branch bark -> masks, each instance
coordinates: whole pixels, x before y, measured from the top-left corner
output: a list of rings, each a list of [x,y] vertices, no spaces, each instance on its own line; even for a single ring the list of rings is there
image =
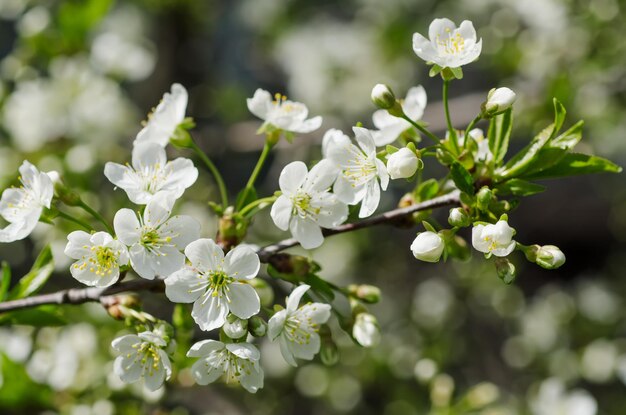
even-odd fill
[[[40,305],[59,304],[81,304],[87,302],[100,302],[106,305],[109,297],[125,292],[132,292],[148,290],[164,290],[163,278],[156,278],[152,280],[143,279],[121,282],[107,288],[74,288],[0,303],[0,313],[35,307]],[[331,229],[324,229],[324,235],[328,236],[357,230],[382,224],[393,224],[410,216],[415,212],[459,204],[459,191],[455,192],[403,208],[392,210],[379,215],[362,220],[358,222],[345,224]],[[262,263],[267,263],[273,255],[299,244],[295,239],[291,238],[264,247],[256,251]]]

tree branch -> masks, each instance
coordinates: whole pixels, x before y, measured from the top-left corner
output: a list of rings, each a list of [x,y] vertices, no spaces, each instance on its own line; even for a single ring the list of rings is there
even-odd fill
[[[147,290],[163,290],[163,278],[156,278],[152,280],[143,279],[121,282],[106,288],[75,288],[0,303],[0,313],[35,307],[40,305],[59,304],[81,304],[87,302],[100,302],[105,305],[109,303],[107,297],[124,292],[133,292]],[[414,213],[420,211],[459,204],[459,191],[455,192],[403,208],[396,209],[358,222],[345,224],[331,229],[324,229],[324,235],[328,236],[357,230],[381,224],[393,224],[408,217]],[[299,244],[295,239],[291,238],[264,247],[256,251],[262,263],[267,263],[274,254]]]

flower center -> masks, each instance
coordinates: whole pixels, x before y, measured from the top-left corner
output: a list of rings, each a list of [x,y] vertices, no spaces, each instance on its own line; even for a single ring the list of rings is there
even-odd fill
[[[461,53],[465,50],[465,39],[457,32],[452,32],[449,28],[445,29],[447,36],[442,39],[441,35],[437,35],[436,42],[440,51],[443,51],[444,53],[453,55]]]
[[[113,273],[113,269],[118,267],[117,258],[119,252],[115,251],[109,247],[101,246],[93,246],[90,248],[91,254],[89,257],[83,257],[82,261],[74,264],[73,266],[78,269],[83,270],[88,267],[90,272],[102,277]]]
[[[304,316],[292,315],[285,322],[284,332],[289,341],[302,345],[310,343],[311,333],[319,331],[319,326],[313,322],[309,317]]]
[[[294,196],[290,197],[293,204],[293,208],[292,215],[297,215],[303,218],[305,218],[310,215],[318,215],[321,209],[318,207],[316,208],[311,205],[312,197],[310,194],[303,191],[299,189]]]
[[[210,294],[214,297],[225,295],[228,290],[228,285],[235,280],[222,271],[220,270],[210,272],[209,277],[209,290],[213,292]]]
[[[161,357],[159,353],[158,354],[159,348],[155,345],[148,342],[144,342],[139,345],[135,344],[132,347],[137,349],[137,353],[140,358],[141,365],[148,368],[150,370],[148,372],[150,376],[154,376],[154,372],[158,370],[161,363]]]
[[[350,181],[352,186],[355,187],[365,184],[377,175],[377,169],[375,163],[359,151],[352,160],[351,158],[348,165],[343,172],[344,176]]]
[[[170,172],[166,164],[165,168],[159,163],[154,164],[146,166],[142,165],[140,170],[137,170],[136,172],[140,179],[143,185],[143,189],[148,192],[154,194],[162,188],[163,184],[169,176]]]

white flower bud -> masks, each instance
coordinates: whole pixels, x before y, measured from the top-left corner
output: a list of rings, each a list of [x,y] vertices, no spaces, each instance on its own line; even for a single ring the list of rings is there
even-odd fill
[[[354,339],[361,345],[365,347],[372,347],[378,344],[380,340],[380,331],[376,317],[368,313],[359,313],[356,317],[352,332]]]
[[[536,263],[542,267],[548,269],[555,269],[559,267],[565,263],[565,256],[561,250],[557,247],[553,245],[548,245],[540,247],[536,254]]]
[[[232,339],[238,339],[242,337],[247,334],[248,330],[248,321],[240,319],[235,316],[231,314],[223,326],[224,333]]]
[[[468,226],[470,223],[470,219],[464,209],[458,207],[456,208],[450,209],[449,213],[448,222],[451,226],[464,227]]]
[[[414,152],[407,148],[403,148],[388,156],[387,165],[387,169],[391,179],[409,178],[414,175],[418,167],[418,158]]]
[[[396,100],[395,94],[393,92],[390,87],[384,84],[376,84],[372,90],[371,95],[372,102],[378,107],[382,109],[389,109],[395,106]]]
[[[438,262],[443,252],[445,245],[444,241],[437,233],[429,231],[419,233],[411,245],[411,249],[415,258],[427,262]]]
[[[488,94],[487,101],[485,104],[485,113],[492,115],[507,110],[515,102],[516,98],[516,94],[510,89],[506,87],[499,88],[492,88]]]

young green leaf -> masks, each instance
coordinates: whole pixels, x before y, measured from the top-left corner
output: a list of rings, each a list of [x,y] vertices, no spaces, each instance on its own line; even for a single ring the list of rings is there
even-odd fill
[[[545,191],[546,187],[541,185],[524,180],[518,179],[511,179],[497,186],[495,189],[498,195],[507,196],[505,195],[522,196],[527,196],[539,193]]]
[[[54,269],[53,256],[49,245],[46,245],[42,250],[37,258],[28,274],[21,278],[13,289],[9,292],[8,299],[12,300],[26,297],[35,293],[45,284],[52,273]]]
[[[566,131],[550,141],[546,147],[554,148],[558,148],[566,150],[572,150],[577,143],[581,140],[582,136],[582,129],[585,122],[581,120],[575,124]]]
[[[38,327],[61,326],[67,324],[67,322],[60,307],[51,305],[44,305],[44,306],[5,313],[0,316],[0,325],[26,325]]]
[[[248,204],[257,200],[258,199],[258,195],[255,188],[253,187],[249,189],[250,190],[246,194],[245,188],[241,191],[238,194],[236,199],[235,206],[239,206],[244,207],[248,205]],[[244,197],[244,193],[246,195],[244,200],[241,199]]]
[[[530,165],[541,149],[543,148],[553,135],[555,125],[551,124],[534,137],[530,144],[519,152],[501,168],[496,171],[496,175],[501,179],[505,179],[521,175]]]
[[[439,190],[439,185],[436,179],[428,179],[420,184],[417,188],[415,193],[417,197],[418,201],[424,201],[429,200],[433,198],[438,194]]]
[[[566,115],[566,111],[563,105],[555,98],[553,98],[554,109],[555,113],[554,124],[553,136],[560,131],[564,121]]]
[[[459,162],[456,161],[451,164],[450,169],[451,177],[458,189],[465,193],[472,195],[475,194],[474,183],[472,176]]]
[[[0,282],[0,301],[4,301],[6,298],[10,284],[11,280],[11,270],[9,265],[6,261],[2,261],[2,279]]]
[[[509,109],[495,117],[491,120],[488,131],[488,136],[489,148],[494,157],[496,165],[499,165],[502,161],[507,152],[512,129],[512,110],[510,107]]]
[[[523,177],[526,179],[531,180],[579,175],[597,173],[618,173],[622,171],[621,167],[606,159],[596,156],[588,155],[577,153],[571,153],[565,155],[560,161],[551,167],[535,173]]]

